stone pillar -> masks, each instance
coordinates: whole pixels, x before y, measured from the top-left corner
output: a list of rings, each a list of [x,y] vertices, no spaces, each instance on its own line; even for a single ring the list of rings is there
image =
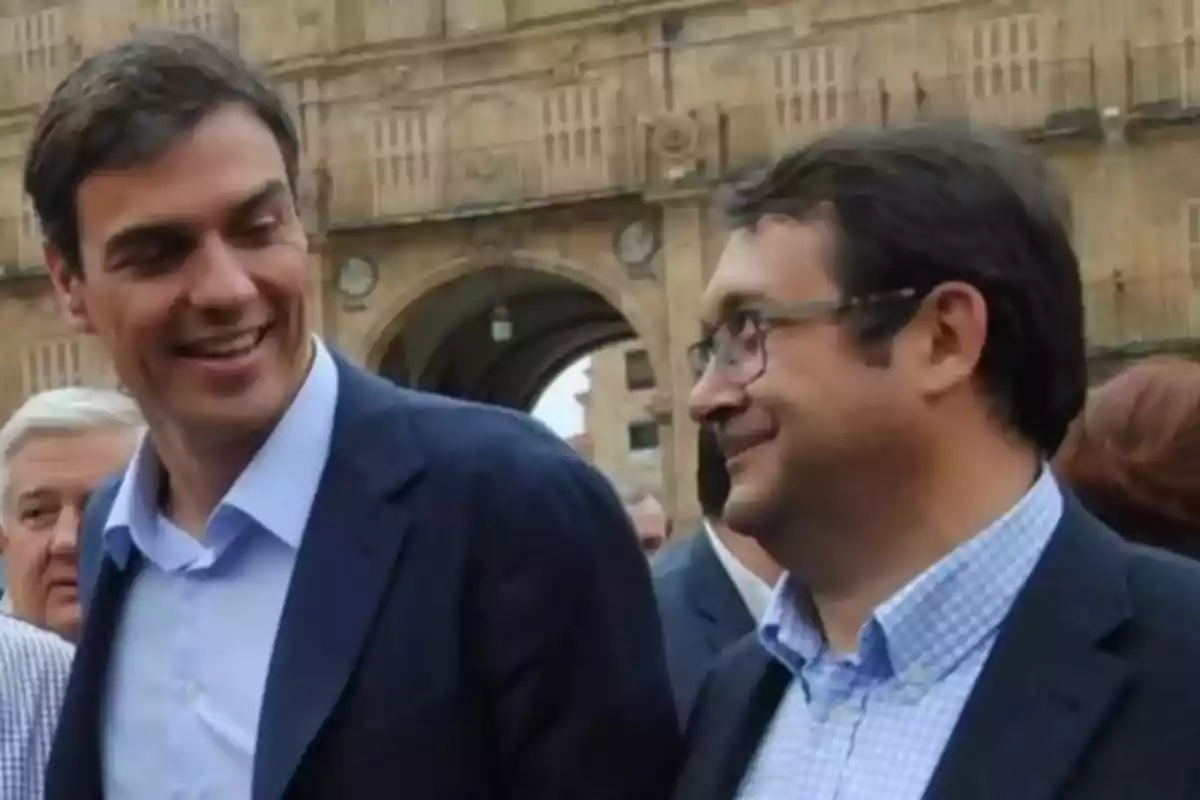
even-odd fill
[[[707,192],[672,193],[656,198],[663,208],[663,243],[662,248],[666,330],[670,351],[668,355],[669,375],[663,377],[660,410],[662,430],[664,489],[679,531],[686,534],[693,530],[700,517],[695,488],[697,461],[697,428],[688,415],[687,402],[693,381],[686,357],[686,346],[699,336],[698,307],[703,290],[705,225],[707,218]]]

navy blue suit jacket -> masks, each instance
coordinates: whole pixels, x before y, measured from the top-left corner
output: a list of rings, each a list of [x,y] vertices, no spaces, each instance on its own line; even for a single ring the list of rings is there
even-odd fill
[[[754,621],[735,585],[720,562],[707,534],[702,528],[687,538],[672,543],[652,561],[652,574],[662,622],[668,669],[681,722],[686,721],[704,678],[719,654],[754,629]]]
[[[542,426],[514,412],[402,390],[339,359],[340,388],[331,451],[297,560],[270,661],[253,770],[253,800],[338,800],[404,797],[413,800],[663,800],[678,764],[678,734],[649,574],[624,511],[607,482]],[[114,633],[135,566],[122,570],[101,551],[101,531],[117,488],[111,484],[97,493],[84,515],[80,570],[86,618],[48,770],[47,800],[90,800],[101,797],[101,707]]]
[[[1200,563],[1125,542],[1068,497],[1062,521],[1011,611],[947,745],[924,800],[1192,800],[1200,797]],[[678,800],[731,800],[790,682],[790,673],[753,639],[742,640],[721,657],[703,688],[687,730],[688,758],[673,796]]]

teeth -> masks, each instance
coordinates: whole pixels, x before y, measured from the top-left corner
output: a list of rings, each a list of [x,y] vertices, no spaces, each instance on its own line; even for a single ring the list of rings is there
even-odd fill
[[[250,351],[256,346],[259,336],[257,332],[250,332],[231,338],[190,345],[187,349],[199,357],[224,357],[241,354]]]

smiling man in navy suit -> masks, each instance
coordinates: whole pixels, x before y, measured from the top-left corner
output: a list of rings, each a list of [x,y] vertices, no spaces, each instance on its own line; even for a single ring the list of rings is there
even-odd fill
[[[667,794],[676,764],[676,728],[648,571],[618,500],[605,481],[551,434],[519,414],[401,390],[347,363],[310,333],[310,260],[295,204],[298,140],[280,100],[240,57],[198,36],[153,32],[86,60],[55,92],[38,124],[27,161],[26,184],[47,238],[47,264],[72,325],[99,338],[147,417],[148,434],[123,477],[97,492],[84,518],[80,572],[86,619],[48,774],[49,800],[161,800],[168,797],[460,800],[659,800]]]

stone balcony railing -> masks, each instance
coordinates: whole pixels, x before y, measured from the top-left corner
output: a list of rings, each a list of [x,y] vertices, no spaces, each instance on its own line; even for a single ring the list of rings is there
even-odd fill
[[[335,228],[384,223],[416,217],[464,215],[641,190],[646,182],[644,137],[650,130],[631,121],[623,124],[584,128],[484,146],[456,147],[431,147],[423,151],[365,153],[354,151],[334,154],[326,166],[327,173],[314,180],[313,200],[319,205],[327,204],[320,216]]]
[[[1194,124],[1200,117],[1200,46],[1194,38],[1189,37],[1181,43],[1168,46],[1130,48],[1126,57],[1126,92],[1128,96],[1128,107],[1138,122],[1150,126],[1178,124]]]
[[[388,224],[407,219],[468,214],[572,200],[593,195],[649,191],[681,185],[707,185],[721,181],[741,169],[763,163],[826,132],[849,125],[883,125],[934,117],[973,118],[1038,139],[1099,135],[1095,67],[1091,59],[1036,63],[1026,71],[950,76],[932,80],[916,75],[845,91],[779,92],[752,102],[717,102],[671,114],[635,113],[604,127],[587,127],[486,146],[440,147],[432,140],[428,149],[396,153],[371,153],[369,147],[344,147],[325,164],[327,192],[315,192],[314,200],[325,208],[322,217],[335,227]]]
[[[914,118],[937,117],[967,118],[1015,132],[1033,139],[1052,138],[1074,130],[1098,117],[1097,68],[1093,57],[1055,61],[1022,59],[1002,67],[977,67],[968,73],[926,79],[915,75],[911,87],[891,94],[896,101],[889,109],[888,121],[903,121]]]

